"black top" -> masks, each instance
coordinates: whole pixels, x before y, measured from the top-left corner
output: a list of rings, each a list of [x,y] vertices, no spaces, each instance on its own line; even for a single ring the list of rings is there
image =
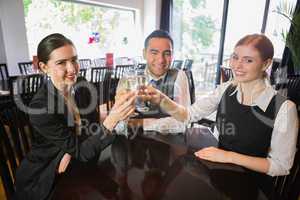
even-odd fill
[[[274,95],[265,112],[257,106],[249,106],[240,104],[237,99],[237,93],[232,94],[236,88],[232,85],[227,88],[222,97],[217,112],[217,128],[219,132],[219,147],[223,149],[245,154],[250,156],[267,157],[268,151],[270,146],[272,133],[275,119],[281,104],[285,101],[284,97],[278,94]]]
[[[51,81],[49,81],[41,87],[30,103],[30,108],[34,109],[29,114],[31,123],[34,129],[33,134],[32,150],[28,154],[21,164],[17,172],[16,179],[16,199],[29,200],[35,200],[51,199],[52,192],[54,187],[54,182],[57,175],[56,170],[60,161],[65,153],[69,153],[73,159],[85,162],[97,159],[101,151],[112,142],[115,136],[111,135],[108,130],[98,123],[97,113],[95,109],[91,112],[85,114],[83,108],[87,107],[93,100],[94,96],[90,94],[87,88],[89,86],[87,82],[79,78],[74,87],[75,95],[75,102],[78,107],[82,123],[82,133],[80,136],[76,135],[74,119],[73,115],[69,112],[67,107],[64,102],[64,98],[53,85]],[[94,125],[99,124],[99,126]]]

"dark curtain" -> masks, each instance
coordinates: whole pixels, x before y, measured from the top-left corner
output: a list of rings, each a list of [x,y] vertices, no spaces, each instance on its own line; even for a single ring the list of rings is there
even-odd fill
[[[300,70],[295,71],[293,64],[292,57],[290,50],[286,47],[285,47],[282,58],[281,67],[287,66],[287,75],[289,76],[298,75],[300,74]],[[300,11],[300,0],[297,0],[296,9],[299,13]],[[293,27],[291,25],[290,31],[291,31]]]
[[[162,0],[161,14],[160,25],[160,29],[170,32],[172,16],[172,14],[173,0]]]

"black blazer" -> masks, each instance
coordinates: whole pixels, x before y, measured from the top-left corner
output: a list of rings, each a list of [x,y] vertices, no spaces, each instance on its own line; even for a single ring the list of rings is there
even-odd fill
[[[30,121],[34,129],[33,134],[32,150],[28,154],[21,164],[17,171],[16,180],[16,191],[15,198],[25,200],[36,200],[51,199],[54,187],[54,182],[57,175],[56,170],[60,161],[65,153],[69,153],[73,159],[85,162],[97,160],[101,151],[111,143],[115,136],[98,123],[98,115],[95,109],[97,104],[92,107],[90,112],[84,112],[83,108],[86,108],[97,99],[97,94],[91,94],[87,88],[91,86],[84,80],[83,81],[80,77],[74,87],[75,97],[75,101],[79,109],[83,128],[80,136],[76,135],[75,131],[74,118],[65,105],[63,97],[53,85],[51,81],[46,82],[39,90],[32,100],[29,107],[32,109],[29,113]]]

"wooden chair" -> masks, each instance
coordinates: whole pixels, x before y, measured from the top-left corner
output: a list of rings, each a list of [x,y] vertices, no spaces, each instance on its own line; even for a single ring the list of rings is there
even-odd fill
[[[0,118],[0,168],[1,178],[6,197],[8,200],[12,199],[12,197],[15,191],[15,182],[16,170],[22,160],[31,148],[32,128],[29,122],[28,115],[24,112],[18,110],[16,106],[11,106],[1,111]]]
[[[131,65],[116,65],[115,73],[114,77],[118,79],[122,78],[124,74],[127,71],[131,68],[135,66]]]
[[[300,137],[298,133],[298,136],[297,151],[295,156],[293,165],[290,171],[290,174],[285,176],[279,176],[274,178],[274,192],[272,195],[271,199],[274,200],[299,200],[300,194],[300,189],[299,191],[300,185],[300,150],[299,152],[300,144],[299,146],[300,142],[299,143]]]
[[[182,67],[183,61],[181,60],[174,60],[172,64],[171,68],[175,68],[180,70]]]
[[[276,71],[280,66],[281,68],[280,63],[281,65],[281,59],[277,59],[273,58],[272,67],[271,65],[270,80],[271,84],[274,85],[276,81],[275,78],[276,80],[275,74],[276,76]]]
[[[82,68],[84,69],[80,69],[79,72],[79,76],[86,78],[87,70],[86,68]]]
[[[229,68],[222,67],[220,68],[221,74],[221,83],[226,82],[232,79],[233,77],[233,73],[231,69]]]
[[[9,76],[7,66],[5,63],[0,63],[0,87],[1,85],[0,90],[7,90],[8,88],[8,82]]]
[[[7,80],[9,76],[7,66],[5,63],[0,63],[0,80]]]
[[[93,83],[98,83],[102,81],[104,81],[104,79],[105,75],[108,70],[108,68],[104,67],[95,67],[91,69],[91,78],[90,82]]]
[[[15,102],[18,103],[22,102],[26,105],[28,104],[33,96],[46,80],[46,77],[42,74],[30,74],[32,75],[28,75],[20,76],[10,77],[9,82],[10,93]]]
[[[111,72],[108,68],[104,67],[96,67],[91,69],[91,78],[90,82],[96,87],[98,100],[98,105],[105,104],[106,104],[107,111],[109,111],[111,107],[111,103],[110,101],[112,98],[110,93],[111,87]]]
[[[37,73],[34,71],[33,64],[30,60],[30,62],[22,62],[18,63],[19,69],[21,74],[23,75],[27,75]]]
[[[191,103],[192,105],[195,101],[195,88],[193,76],[192,71],[188,70],[186,70],[185,73],[187,77],[189,86],[190,97]]]
[[[186,59],[184,63],[183,70],[191,70],[192,69],[193,61],[192,59]]]
[[[275,85],[275,89],[280,93],[284,95],[285,95],[297,105],[298,110],[298,114],[300,114],[299,110],[300,102],[300,76],[296,75],[292,76],[288,76],[286,80],[286,81],[279,83]]]
[[[146,63],[138,63],[137,68],[140,69],[145,69],[147,65]]]
[[[92,63],[91,59],[80,59],[78,60],[79,62],[80,69],[85,69],[90,68],[90,67]]]
[[[300,150],[299,152],[300,144],[300,138],[299,131],[298,133],[297,150],[292,168],[289,175],[285,176],[279,176],[274,179],[274,192],[273,199],[294,200],[300,199],[299,198],[300,192],[299,187],[300,189]],[[294,102],[297,106],[298,110],[298,115],[300,118],[300,112],[299,108],[300,104],[300,76],[296,75],[292,76],[287,77],[286,81],[275,85],[275,89],[279,91],[279,93],[280,93],[287,96],[287,98]]]

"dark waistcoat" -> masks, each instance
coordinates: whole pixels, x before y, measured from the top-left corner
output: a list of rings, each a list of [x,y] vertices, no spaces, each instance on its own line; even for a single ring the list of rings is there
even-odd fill
[[[237,93],[232,94],[237,87],[230,85],[223,95],[217,111],[217,128],[219,132],[219,147],[226,150],[232,151],[251,156],[267,157],[270,146],[272,133],[276,116],[280,107],[286,98],[278,94],[274,95],[265,112],[261,110],[258,106],[249,106],[240,104],[237,99]]]

